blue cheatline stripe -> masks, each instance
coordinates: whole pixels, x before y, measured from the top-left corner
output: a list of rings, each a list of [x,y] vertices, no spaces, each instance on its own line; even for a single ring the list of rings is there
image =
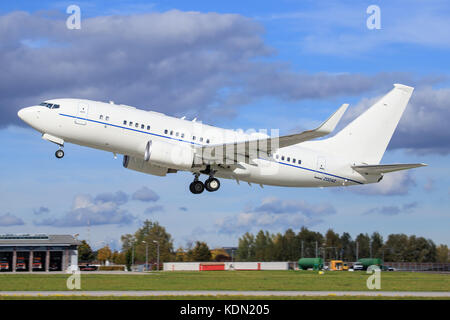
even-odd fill
[[[113,124],[94,120],[89,119],[71,115],[59,113],[59,115],[72,118],[77,119],[83,120],[91,122],[110,126],[128,130],[159,137],[168,139],[187,143],[200,146],[205,146],[198,143],[193,142],[161,135],[149,132],[138,130],[131,128]],[[319,171],[287,163],[275,161],[277,163],[297,168],[313,172],[319,173],[354,182],[360,184],[364,184],[358,181],[342,177],[324,172]],[[258,159],[269,161],[265,159],[260,158]]]

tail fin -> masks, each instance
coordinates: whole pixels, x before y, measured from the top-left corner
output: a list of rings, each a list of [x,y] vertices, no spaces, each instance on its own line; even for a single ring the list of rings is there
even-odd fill
[[[415,88],[399,84],[394,84],[394,88],[377,102],[333,137],[323,141],[329,150],[340,154],[344,154],[352,160],[368,164],[379,164],[411,96],[414,89]]]

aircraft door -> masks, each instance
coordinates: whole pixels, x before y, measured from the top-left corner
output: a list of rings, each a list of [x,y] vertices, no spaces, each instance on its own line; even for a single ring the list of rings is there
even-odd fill
[[[84,125],[86,124],[86,120],[83,120],[87,118],[88,114],[89,107],[87,103],[81,102],[78,105],[77,118],[75,119],[75,123],[80,125]]]

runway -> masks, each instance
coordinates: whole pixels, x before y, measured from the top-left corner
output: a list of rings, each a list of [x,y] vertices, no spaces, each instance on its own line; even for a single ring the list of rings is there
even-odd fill
[[[284,296],[288,297],[301,296],[315,296],[319,297],[332,296],[356,296],[379,297],[437,297],[450,298],[450,292],[434,292],[394,291],[0,291],[0,296],[27,296],[31,297],[72,296],[99,297],[107,296],[126,297],[164,296],[251,296],[259,296],[263,297],[274,296],[280,297]]]

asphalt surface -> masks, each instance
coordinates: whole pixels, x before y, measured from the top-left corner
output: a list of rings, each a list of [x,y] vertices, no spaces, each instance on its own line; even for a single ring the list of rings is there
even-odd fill
[[[242,296],[328,296],[368,296],[377,297],[381,296],[388,297],[450,297],[450,292],[424,292],[402,291],[0,291],[0,296],[84,296],[89,297],[112,296],[126,296],[130,297],[151,296]]]

